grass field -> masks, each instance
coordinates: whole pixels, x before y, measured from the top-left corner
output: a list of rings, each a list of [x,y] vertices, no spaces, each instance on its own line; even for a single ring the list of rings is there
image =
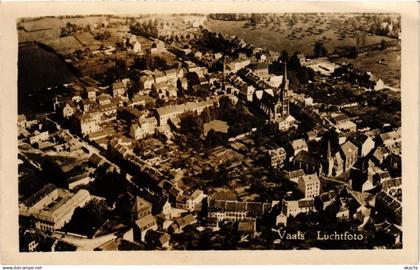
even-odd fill
[[[355,59],[337,59],[336,63],[340,63],[346,61],[351,63],[355,66],[361,69],[369,71],[383,80],[385,84],[396,88],[400,88],[401,68],[401,54],[400,50],[389,49],[382,51],[376,51],[369,53],[361,55]]]
[[[204,124],[204,135],[207,136],[207,133],[212,129],[217,132],[227,133],[228,131],[229,125],[224,121],[218,120],[214,120]]]
[[[292,54],[295,52],[300,52],[306,55],[312,55],[314,43],[318,41],[322,41],[329,52],[333,52],[335,47],[344,46],[355,46],[357,42],[357,38],[356,31],[351,31],[348,26],[344,26],[337,21],[325,19],[318,22],[310,21],[299,21],[292,27],[284,23],[276,24],[272,23],[264,24],[259,24],[255,26],[246,26],[246,21],[228,21],[208,19],[205,24],[208,29],[214,32],[237,36],[253,44],[258,47],[267,48],[271,50],[279,52],[285,50]],[[375,44],[380,42],[382,39],[389,40],[389,38],[371,35],[366,35],[365,45]]]

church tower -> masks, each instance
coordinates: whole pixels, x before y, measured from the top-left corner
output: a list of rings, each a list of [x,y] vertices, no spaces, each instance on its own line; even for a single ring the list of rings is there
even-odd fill
[[[330,139],[328,139],[327,154],[326,158],[327,164],[327,176],[332,176],[333,172],[334,162],[334,158],[332,156],[331,148]]]
[[[283,79],[282,83],[280,86],[280,97],[282,105],[282,117],[286,118],[289,114],[289,103],[290,99],[289,94],[289,81],[287,77],[287,62],[285,62],[285,65]]]

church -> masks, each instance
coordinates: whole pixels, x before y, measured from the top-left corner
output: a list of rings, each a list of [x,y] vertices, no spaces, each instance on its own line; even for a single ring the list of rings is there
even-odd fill
[[[258,90],[254,92],[253,102],[256,108],[257,108],[265,115],[268,120],[272,123],[278,124],[279,130],[286,130],[290,128],[296,124],[296,119],[290,115],[289,110],[290,100],[292,92],[289,89],[289,81],[287,77],[287,65],[286,63],[282,82],[277,92],[275,92],[270,88],[262,90]]]

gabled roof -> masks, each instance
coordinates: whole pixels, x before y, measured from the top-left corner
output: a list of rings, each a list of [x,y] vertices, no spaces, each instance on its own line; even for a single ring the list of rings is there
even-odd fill
[[[321,165],[320,164],[320,162],[317,157],[316,157],[308,152],[304,150],[302,150],[296,155],[295,160],[296,161],[305,163],[317,166]]]
[[[155,217],[150,214],[149,214],[135,221],[135,223],[138,227],[138,228],[142,229],[148,226],[149,224],[153,223],[157,222],[156,221]]]
[[[341,150],[342,148],[343,153],[345,156],[352,155],[355,153],[357,156],[358,148],[358,147],[350,141],[346,141],[345,143],[341,145]]]
[[[151,208],[152,206],[152,204],[144,199],[137,196],[134,205],[133,210],[136,211],[142,210],[144,209]]]

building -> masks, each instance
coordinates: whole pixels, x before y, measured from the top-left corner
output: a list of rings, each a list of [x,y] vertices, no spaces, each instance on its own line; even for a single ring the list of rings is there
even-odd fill
[[[191,212],[194,211],[200,211],[201,209],[203,199],[206,197],[202,190],[195,190],[193,194],[187,198],[186,202],[187,208],[187,210]]]
[[[252,71],[255,74],[259,77],[264,80],[267,80],[269,77],[269,72],[268,63],[266,62],[256,62],[258,63],[251,64],[249,67]]]
[[[292,216],[294,217],[301,213],[305,213],[306,214],[310,212],[315,211],[314,202],[314,200],[312,199],[291,200],[287,200],[283,199],[282,204],[282,209],[281,211],[283,215],[287,217]]]
[[[152,204],[144,199],[137,196],[133,206],[132,209],[132,220],[135,221],[148,215],[151,215],[152,211]]]
[[[295,156],[301,151],[309,151],[308,148],[308,146],[306,142],[302,137],[301,139],[299,139],[292,141],[291,145],[294,152],[293,153],[294,157]]]
[[[344,164],[343,165],[343,171],[346,171],[350,169],[356,162],[358,158],[358,147],[351,142],[350,141],[346,141],[345,143],[340,146],[341,150],[341,152]]]
[[[88,99],[94,101],[96,100],[96,89],[93,87],[90,86],[86,87],[86,94]]]
[[[299,178],[298,183],[298,188],[304,195],[305,199],[312,199],[319,195],[320,193],[321,185],[320,180],[316,174],[308,174],[310,175],[305,175]]]
[[[268,153],[268,159],[269,157],[271,167],[276,169],[286,161],[287,154],[284,148],[282,147],[278,147],[280,148],[272,149],[268,150],[267,155]]]
[[[124,83],[121,81],[117,81],[112,84],[112,95],[114,98],[117,97],[124,96],[126,93],[126,89]]]
[[[145,242],[145,238],[146,234],[149,230],[155,230],[155,232],[158,228],[157,224],[156,219],[153,215],[149,214],[135,221],[135,225],[133,229],[133,236],[134,240],[139,241]]]
[[[29,143],[32,144],[43,142],[48,140],[49,138],[49,132],[47,131],[40,132],[35,130],[34,135],[32,135],[29,139]]]
[[[353,122],[350,119],[347,115],[343,114],[335,114],[331,119],[333,124],[338,130],[346,132],[355,132],[357,129],[357,125]]]
[[[307,151],[303,150],[297,154],[293,160],[293,164],[296,169],[303,169],[306,174],[310,174],[315,173],[319,175],[320,172],[321,174],[322,169],[322,165],[319,159],[315,156]]]
[[[246,80],[252,82],[257,89],[263,89],[261,90],[256,90],[252,99],[253,101],[253,105],[271,122],[277,124],[280,130],[286,130],[291,127],[295,123],[295,119],[290,117],[289,111],[291,94],[289,90],[289,81],[287,77],[287,65],[285,71],[281,85],[279,91],[275,92],[268,84],[262,81],[259,77],[254,74],[249,70],[245,70],[240,73]]]
[[[305,173],[303,169],[296,169],[298,170],[284,171],[283,170],[283,174],[286,179],[297,184],[299,179],[300,178],[305,175]]]
[[[64,225],[70,221],[76,208],[79,207],[83,207],[91,198],[89,193],[87,190],[81,189],[76,193],[72,193],[67,190],[59,188],[52,184],[48,184],[31,196],[29,198],[19,205],[19,214],[23,216],[30,217],[34,220],[34,227],[39,230],[51,232],[61,229]]]
[[[197,102],[189,102],[182,104],[174,105],[158,108],[155,110],[158,121],[159,126],[166,125],[169,120],[175,120],[183,113],[188,111],[195,112],[199,114],[206,108],[208,108],[218,104],[219,96],[217,97],[209,98],[203,101]]]
[[[155,117],[149,117],[147,118],[140,118],[138,122],[139,123],[135,123],[130,126],[130,133],[129,131],[130,137],[131,137],[136,140],[142,139],[149,135],[155,134],[155,130],[157,126],[157,121]]]
[[[101,114],[96,112],[91,112],[93,113],[87,113],[75,115],[75,120],[77,124],[78,130],[83,136],[85,136],[91,134],[91,133],[100,131],[102,129],[100,125],[101,121]]]
[[[375,145],[375,144],[374,140],[370,137],[363,134],[361,134],[352,138],[351,141],[352,142],[358,147],[359,151],[358,155],[361,157],[365,157],[366,156],[374,149]]]
[[[135,224],[133,232],[134,239],[138,241],[145,241],[145,236],[148,230],[157,230],[157,225],[156,218],[152,214],[152,204],[144,199],[137,196],[132,209],[132,219]]]
[[[271,208],[271,204],[267,203],[255,202],[243,202],[227,200],[221,200],[211,199],[209,203],[208,210],[208,217],[215,220],[220,221],[239,221],[254,220],[260,216]]]

